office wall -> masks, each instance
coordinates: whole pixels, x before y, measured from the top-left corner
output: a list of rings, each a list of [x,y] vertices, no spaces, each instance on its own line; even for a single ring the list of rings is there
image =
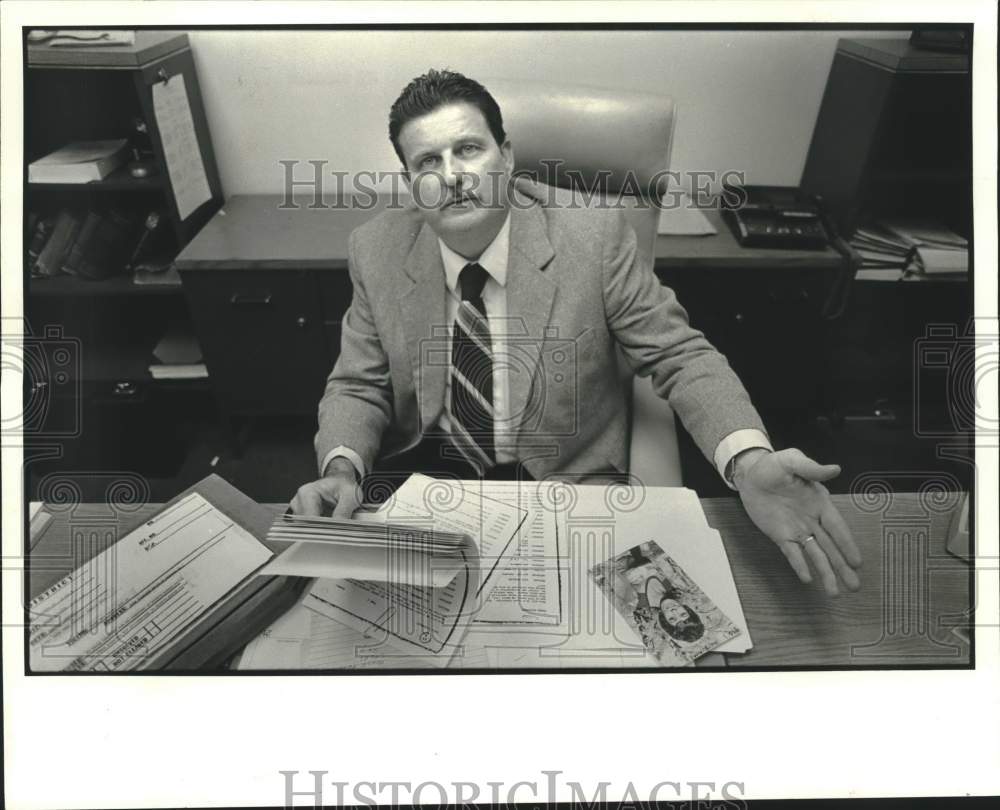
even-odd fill
[[[394,170],[399,166],[386,135],[387,110],[406,82],[431,66],[449,67],[483,80],[489,77],[559,81],[663,93],[673,96],[679,110],[672,167],[680,172],[743,170],[750,183],[798,184],[837,40],[840,36],[906,36],[908,32],[742,32],[640,31],[619,32],[469,31],[251,31],[245,32],[205,31],[190,33],[225,193],[278,193],[284,185],[281,159],[328,160],[330,168],[349,172]]]

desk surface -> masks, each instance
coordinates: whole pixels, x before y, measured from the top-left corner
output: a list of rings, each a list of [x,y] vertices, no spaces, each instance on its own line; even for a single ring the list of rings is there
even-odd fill
[[[321,197],[322,208],[310,207],[316,203],[313,195],[297,196],[292,203],[297,207],[281,207],[285,201],[281,195],[234,195],[177,257],[176,264],[179,270],[301,269],[346,270],[348,237],[351,231],[386,208],[390,200],[389,196],[352,198],[363,206],[350,205],[331,194]],[[657,236],[654,253],[658,270],[712,268],[767,269],[839,269],[843,260],[837,252],[829,248],[817,251],[750,248],[741,247],[716,211],[705,211],[706,216],[718,232],[712,236]]]
[[[701,500],[709,524],[721,531],[755,647],[747,654],[726,656],[729,667],[781,667],[966,666],[970,660],[970,647],[950,631],[953,626],[965,626],[969,606],[970,566],[945,552],[944,541],[951,516],[959,501],[957,494],[932,503],[928,497],[902,492],[866,507],[850,496],[832,496],[854,533],[865,559],[862,591],[829,600],[818,587],[801,585],[778,550],[755,529],[734,497]],[[120,537],[150,517],[161,505],[150,504],[117,511],[107,505],[81,504],[60,509],[49,507],[54,519],[31,552],[29,592],[32,598],[102,548],[88,531],[85,553],[70,546],[70,528],[108,528]],[[282,504],[268,506],[277,515],[287,507]]]

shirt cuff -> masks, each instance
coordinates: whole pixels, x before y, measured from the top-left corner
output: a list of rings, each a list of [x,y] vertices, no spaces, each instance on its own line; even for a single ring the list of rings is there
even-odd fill
[[[354,450],[342,445],[334,448],[326,454],[320,467],[320,476],[326,476],[326,471],[331,461],[335,458],[342,457],[348,459],[356,469],[359,481],[365,477],[365,471],[364,464],[360,456]]]
[[[729,464],[738,454],[750,449],[763,448],[773,452],[773,448],[767,436],[761,431],[757,429],[742,429],[733,432],[724,437],[717,447],[714,454],[714,463],[720,475],[730,489],[736,489],[732,482],[726,478],[726,471]]]

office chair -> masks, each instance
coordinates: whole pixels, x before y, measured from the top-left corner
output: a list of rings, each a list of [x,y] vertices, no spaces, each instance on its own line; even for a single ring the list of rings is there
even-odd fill
[[[624,196],[626,218],[636,232],[638,249],[651,270],[659,211],[657,206],[637,204],[661,196],[666,184],[653,179],[668,168],[675,117],[672,99],[663,96],[577,86],[524,81],[514,82],[497,79],[483,82],[500,105],[507,133],[513,146],[516,171],[527,171],[550,185],[567,188],[575,174],[591,189],[603,174],[608,194],[616,196],[623,191],[639,190],[640,194]],[[638,378],[622,357],[620,364],[630,416],[629,472],[647,486],[682,486],[681,469],[674,415],[668,403],[655,394],[650,377]],[[632,172],[638,184],[626,184],[627,173]],[[557,173],[547,161],[562,160]]]

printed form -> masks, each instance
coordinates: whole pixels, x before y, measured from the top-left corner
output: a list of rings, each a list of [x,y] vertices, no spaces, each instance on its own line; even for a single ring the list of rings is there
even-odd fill
[[[205,612],[274,556],[268,548],[197,493],[192,493],[121,539],[32,600],[30,606],[29,661],[34,671],[126,671],[140,668],[196,622]]]

